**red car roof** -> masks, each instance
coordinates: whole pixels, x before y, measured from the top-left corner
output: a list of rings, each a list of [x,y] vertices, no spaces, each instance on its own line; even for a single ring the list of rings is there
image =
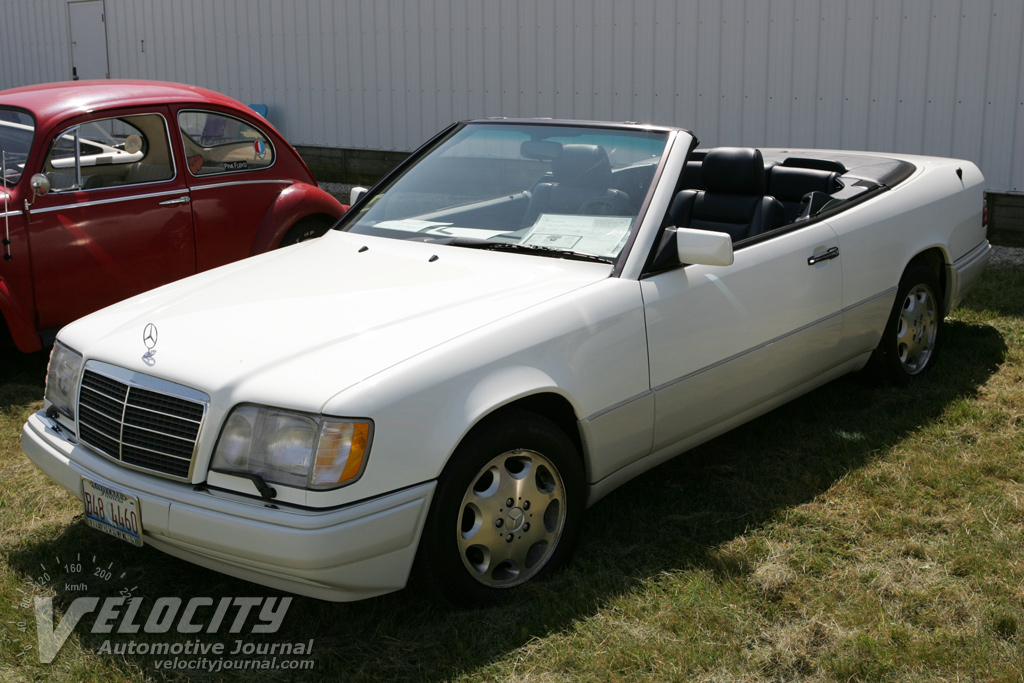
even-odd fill
[[[236,100],[224,95],[201,87],[169,82],[138,80],[80,80],[27,86],[0,91],[0,106],[15,106],[31,111],[37,119],[37,126],[43,127],[56,118],[63,118],[70,114],[102,109],[115,106],[180,103],[212,103],[234,108],[248,109]]]

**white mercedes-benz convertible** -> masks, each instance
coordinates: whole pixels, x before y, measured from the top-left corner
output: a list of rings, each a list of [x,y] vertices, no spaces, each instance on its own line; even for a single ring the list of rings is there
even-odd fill
[[[642,472],[839,376],[866,367],[896,383],[916,379],[935,365],[944,320],[990,258],[983,217],[983,176],[969,161],[906,155],[796,149],[698,148],[691,132],[664,126],[486,119],[453,125],[412,155],[321,238],[216,269],[140,295],[63,328],[50,357],[44,408],[23,427],[23,450],[46,474],[83,501],[86,523],[102,531],[250,581],[328,600],[356,600],[402,588],[414,567],[444,596],[457,603],[488,603],[568,562],[587,506]]]

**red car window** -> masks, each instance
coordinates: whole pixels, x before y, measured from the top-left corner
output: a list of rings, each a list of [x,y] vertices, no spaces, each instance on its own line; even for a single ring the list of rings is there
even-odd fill
[[[95,120],[74,126],[58,135],[52,145],[43,169],[49,180],[53,191],[93,189],[166,180],[175,176],[164,118],[156,113]]]
[[[7,184],[12,185],[20,179],[31,147],[35,129],[35,123],[32,117],[26,113],[21,111],[7,108],[0,108],[0,163],[2,167],[3,179]]]
[[[181,111],[177,117],[190,173],[194,176],[203,176],[268,168],[273,164],[275,156],[273,146],[266,135],[253,126],[239,119],[215,112],[201,111]]]

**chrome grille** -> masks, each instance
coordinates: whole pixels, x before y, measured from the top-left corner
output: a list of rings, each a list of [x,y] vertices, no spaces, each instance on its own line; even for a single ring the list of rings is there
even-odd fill
[[[192,460],[205,411],[205,403],[143,387],[87,369],[83,376],[78,406],[79,439],[107,456],[132,466],[183,479],[189,476]]]

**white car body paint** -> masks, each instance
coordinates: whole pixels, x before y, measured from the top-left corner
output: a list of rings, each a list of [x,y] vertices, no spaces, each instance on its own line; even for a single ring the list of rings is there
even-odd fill
[[[135,297],[66,326],[58,341],[82,354],[85,365],[103,363],[200,391],[210,396],[188,481],[175,481],[121,466],[77,441],[74,421],[37,412],[23,428],[23,449],[41,469],[80,498],[82,475],[139,496],[147,544],[206,567],[295,592],[332,600],[358,599],[402,588],[407,579],[437,480],[456,447],[481,420],[503,407],[535,396],[554,396],[572,408],[592,503],[646,469],[866,363],[882,334],[903,271],[914,257],[932,248],[941,253],[947,307],[958,301],[986,264],[989,250],[981,220],[982,174],[967,161],[888,155],[916,166],[909,178],[861,203],[768,239],[737,245],[732,266],[692,265],[645,273],[693,138],[684,131],[669,131],[665,155],[628,254],[616,266],[342,232],[209,271]],[[318,491],[278,486],[277,508],[268,507],[249,478],[208,470],[222,427],[231,409],[244,402],[333,417],[372,420],[373,436],[365,471],[355,483],[334,490]],[[143,343],[142,331],[150,322],[159,328],[159,341],[151,353]],[[836,258],[807,262],[837,248]]]

